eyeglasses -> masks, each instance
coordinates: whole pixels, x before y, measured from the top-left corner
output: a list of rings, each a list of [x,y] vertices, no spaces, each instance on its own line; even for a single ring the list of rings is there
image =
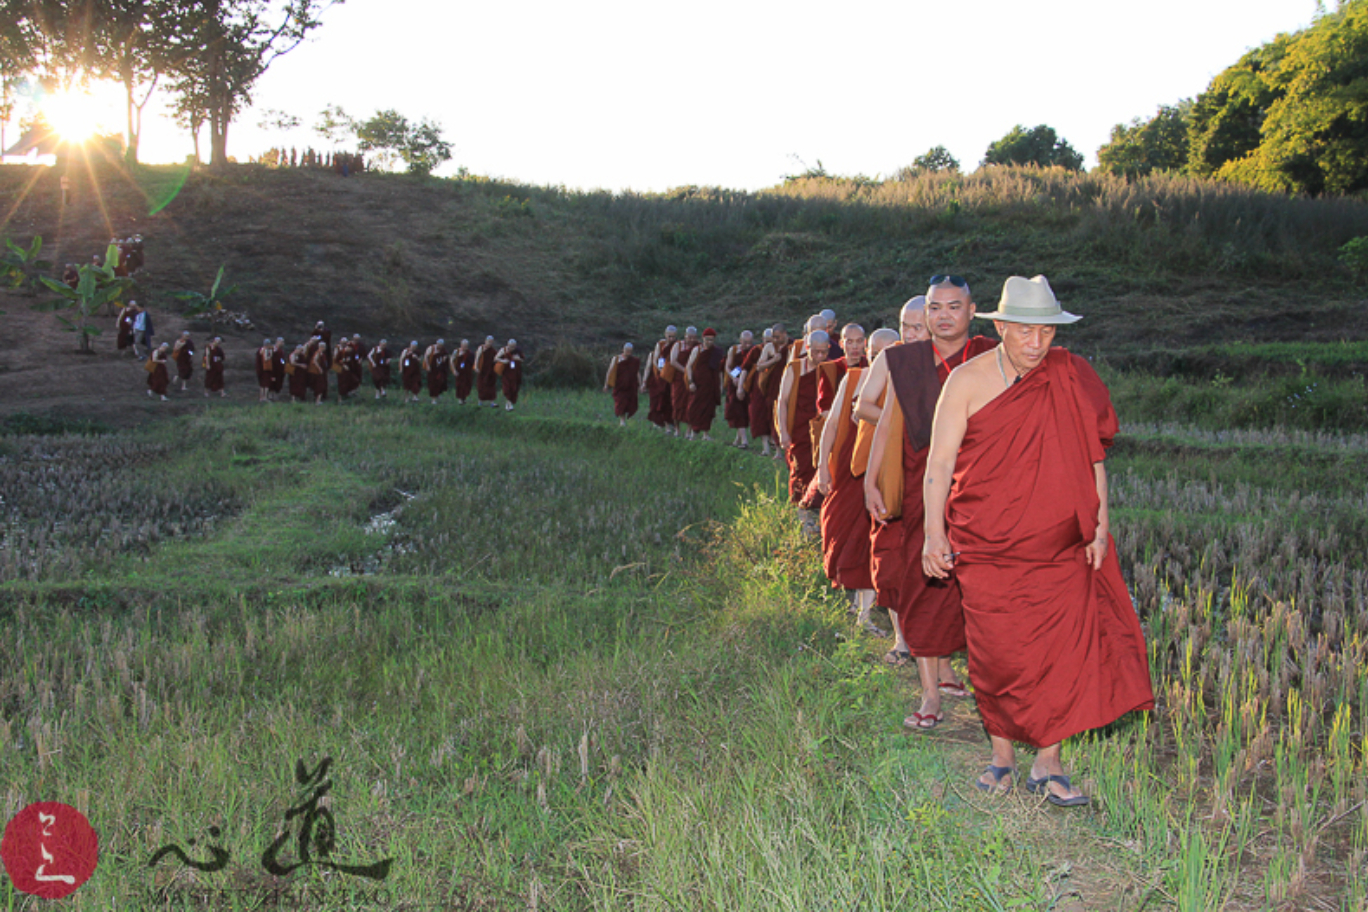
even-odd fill
[[[942,285],[947,283],[960,288],[968,288],[968,283],[964,278],[958,275],[950,274],[938,274],[932,276],[929,281],[929,286],[933,287]]]

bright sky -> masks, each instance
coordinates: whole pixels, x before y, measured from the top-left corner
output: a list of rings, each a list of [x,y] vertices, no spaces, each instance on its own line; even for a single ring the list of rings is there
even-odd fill
[[[258,85],[255,110],[245,112],[229,134],[229,153],[242,160],[272,145],[325,145],[310,129],[325,105],[334,102],[356,117],[393,107],[412,119],[427,117],[441,122],[455,157],[439,174],[464,166],[476,173],[578,188],[662,190],[688,183],[757,190],[820,160],[831,173],[890,174],[936,144],[946,145],[968,170],[976,167],[988,145],[1016,125],[1050,124],[1092,163],[1113,126],[1201,92],[1215,74],[1276,34],[1308,26],[1316,13],[1316,0],[1154,0],[1141,6],[1068,0],[950,2],[850,0],[838,5],[766,0],[698,0],[686,5],[601,0],[440,4],[426,0],[351,0],[324,13],[324,24],[309,43],[276,62]],[[189,137],[156,116],[147,127],[144,161],[182,160],[191,148]],[[303,127],[285,136],[258,128],[259,111],[270,107],[301,117]]]

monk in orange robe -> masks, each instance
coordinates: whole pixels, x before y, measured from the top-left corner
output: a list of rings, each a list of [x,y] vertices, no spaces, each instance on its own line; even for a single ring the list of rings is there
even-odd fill
[[[176,366],[179,379],[182,385],[182,392],[188,391],[188,382],[193,376],[193,357],[195,349],[189,333],[185,330],[171,348],[171,357]]]
[[[916,659],[922,686],[921,706],[903,721],[908,728],[930,729],[944,719],[941,703],[942,696],[968,697],[968,692],[956,676],[949,657],[965,650],[965,630],[958,586],[925,576],[921,563],[924,506],[921,481],[924,475],[935,402],[950,371],[997,344],[995,340],[969,335],[974,306],[968,283],[956,276],[936,276],[924,299],[923,321],[931,339],[903,344],[884,352],[888,391],[871,447],[871,464],[901,475],[898,551],[879,555],[893,573],[902,575],[895,585],[895,600],[891,607],[909,654]],[[866,474],[867,501],[875,512],[885,512],[885,492]]]
[[[480,405],[486,405],[492,408],[496,406],[498,391],[499,376],[495,370],[495,361],[498,349],[492,336],[488,336],[483,344],[476,350],[475,357],[476,383],[477,397]]]
[[[462,339],[456,351],[451,355],[451,368],[454,380],[455,395],[459,405],[464,405],[472,390],[474,382],[474,354],[468,339]]]
[[[712,440],[709,433],[722,397],[722,384],[725,377],[723,369],[725,353],[716,347],[716,330],[709,327],[702,332],[702,344],[692,351],[686,364],[686,378],[688,382],[689,400],[687,419],[690,431],[690,439]]]
[[[1128,712],[1153,708],[1145,640],[1122,576],[1109,527],[1105,454],[1119,426],[1105,386],[1085,359],[1052,346],[1057,328],[1080,318],[1063,310],[1043,276],[1030,279],[1009,277],[993,319],[1003,344],[969,362],[949,377],[937,406],[925,481],[924,572],[935,579],[956,579],[962,589],[971,676],[981,716],[992,743],[992,761],[975,785],[985,791],[1005,791],[1015,779],[1014,741],[1038,747],[1025,788],[1060,806],[1083,805],[1090,800],[1072,785],[1061,764],[1060,743],[1067,737],[1107,725]]]
[[[149,355],[148,388],[147,392],[149,397],[159,396],[162,401],[167,401],[166,393],[169,384],[168,361],[170,356],[168,343],[162,343]]]
[[[614,403],[614,415],[618,418],[620,426],[625,427],[627,421],[638,411],[639,403],[638,396],[641,366],[640,359],[635,356],[633,343],[624,343],[623,351],[613,358],[606,376],[604,390],[612,395]]]
[[[731,445],[741,449],[748,449],[749,412],[741,382],[743,378],[742,366],[749,351],[754,348],[752,331],[746,330],[741,333],[737,344],[728,348],[723,369],[725,393],[724,418],[729,428],[733,429],[735,434]]]
[[[367,354],[366,360],[370,368],[373,385],[375,389],[375,398],[379,399],[387,397],[387,389],[391,381],[391,355],[386,339],[381,339],[377,345]]]
[[[205,374],[204,384],[206,397],[215,391],[222,397],[226,397],[226,391],[224,387],[224,376],[226,356],[223,350],[220,337],[214,337],[207,345],[202,357]]]
[[[422,359],[422,353],[418,349],[418,341],[412,341],[400,354],[401,384],[410,397],[409,402],[417,402],[423,386]]]
[[[653,425],[670,433],[676,433],[676,419],[672,406],[672,369],[667,370],[670,354],[677,340],[677,328],[672,325],[666,328],[664,337],[655,344],[651,354],[644,379],[644,386],[648,396],[648,409],[647,420]]]
[[[687,428],[690,394],[687,373],[687,363],[694,349],[699,346],[698,330],[692,326],[686,328],[684,339],[675,343],[672,347],[668,359],[668,371],[671,378],[671,405],[672,415],[677,425]],[[685,430],[685,439],[692,439],[694,433],[690,430]]]
[[[853,413],[857,391],[864,371],[864,338],[853,342],[852,333],[846,333],[846,362],[856,365],[847,369],[835,391],[819,445],[817,482],[825,497],[821,506],[820,521],[824,571],[833,585],[851,592],[854,611],[863,623],[867,622],[874,595],[870,562],[870,517],[865,508],[862,478],[864,467],[856,471],[855,445],[858,437],[858,427]],[[886,329],[875,332],[869,339],[869,354],[874,356],[899,339],[896,331]]]
[[[805,342],[803,357],[789,362],[785,367],[776,406],[776,412],[780,444],[786,455],[789,468],[789,494],[791,503],[803,505],[810,485],[816,473],[813,455],[815,441],[811,437],[810,421],[817,417],[817,394],[818,366],[826,361],[829,348],[829,339],[825,331],[817,330],[808,335]]]
[[[500,376],[506,411],[513,411],[519,396],[523,375],[523,353],[516,340],[512,339],[496,354],[495,362],[503,366]]]

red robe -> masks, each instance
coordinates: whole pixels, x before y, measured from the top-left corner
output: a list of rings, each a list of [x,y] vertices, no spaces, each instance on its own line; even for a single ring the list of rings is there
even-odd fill
[[[126,311],[121,311],[117,324],[117,350],[122,351],[130,347],[133,343],[133,333],[134,315]]]
[[[831,480],[830,489],[822,504],[820,516],[824,569],[833,586],[848,589],[872,589],[873,585],[870,567],[870,517],[865,508],[862,479],[853,475],[851,465],[856,438],[856,427],[852,413],[853,396],[863,368],[856,368],[848,371],[845,394],[840,400],[833,400],[828,422],[845,422],[846,428],[838,427],[837,438],[828,463]]]
[[[413,396],[417,396],[422,390],[423,380],[421,357],[416,350],[411,351],[406,349],[401,356],[401,382],[404,390]]]
[[[724,417],[729,428],[736,429],[749,427],[749,414],[747,401],[737,398],[736,378],[729,372],[726,377]],[[740,369],[753,347],[742,354],[738,345],[729,350],[729,358],[732,370]]]
[[[1057,347],[1031,372],[969,418],[947,505],[948,536],[958,556],[953,574],[961,586],[968,637],[969,670],[981,716],[989,734],[1039,746],[1052,745],[1072,735],[1109,724],[1125,713],[1154,706],[1144,638],[1121,573],[1114,541],[1110,541],[1102,570],[1090,569],[1083,550],[1096,533],[1099,505],[1092,466],[1101,461],[1119,426],[1105,386],[1085,360]]]
[[[686,370],[680,369],[675,372],[671,387],[671,404],[672,414],[676,423],[686,423],[688,419],[690,396]],[[687,369],[688,360],[693,350],[698,347],[699,343],[686,341],[677,343],[680,350],[676,361]]]
[[[271,360],[273,349],[269,348],[259,348],[254,355],[254,367],[256,374],[259,388],[269,388],[271,376]]]
[[[153,359],[153,369],[148,375],[147,385],[150,391],[159,396],[166,395],[169,383],[169,377],[166,362]]]
[[[899,550],[895,558],[902,575],[896,585],[896,600],[892,603],[910,653],[917,658],[947,656],[966,650],[965,627],[959,588],[954,581],[928,578],[922,568],[922,554],[925,538],[924,482],[929,446],[915,448],[907,432],[903,434],[901,450],[904,480]],[[997,341],[981,336],[968,338],[963,350],[946,361],[931,350],[939,381],[942,386],[952,370],[972,358],[997,346]],[[921,342],[899,346],[898,351],[909,355],[933,343]],[[900,396],[896,405],[903,410],[906,427],[910,413]]]
[[[711,429],[721,397],[720,382],[724,365],[725,352],[715,347],[711,349],[699,346],[691,371],[695,389],[690,393],[688,417],[689,426],[694,432],[707,433]]]
[[[516,404],[519,395],[522,379],[523,369],[522,352],[520,348],[515,348],[505,353],[505,357],[509,359],[503,372],[500,376],[503,396],[508,403]]]
[[[225,353],[221,347],[215,346],[207,349],[204,356],[205,360],[205,389],[210,392],[221,392],[224,388],[224,373]]]
[[[493,402],[497,397],[499,377],[494,371],[496,348],[492,346],[482,346],[476,351],[475,362],[477,395],[480,402]]]
[[[661,377],[661,360],[668,360],[670,345],[663,338],[655,345],[646,381],[646,386],[648,397],[648,420],[658,427],[676,423],[671,400],[672,392],[671,385]]]
[[[790,473],[789,492],[791,502],[799,505],[803,502],[809,486],[816,474],[813,458],[813,443],[808,422],[817,415],[816,400],[818,371],[814,369],[795,377],[790,394],[796,399],[796,406],[790,410],[791,417],[788,427],[790,443],[786,454]],[[800,368],[787,368],[797,373]],[[797,365],[803,362],[790,362]]]
[[[296,359],[292,352],[290,362],[294,368],[289,380],[290,395],[293,399],[300,400],[306,399],[310,390],[310,375],[308,371],[308,364],[306,360]]]
[[[193,361],[194,347],[192,341],[187,340],[178,350],[173,350],[173,355],[177,368],[179,380],[189,381],[193,374]]]
[[[440,397],[446,390],[448,385],[449,365],[450,354],[443,350],[433,350],[427,365],[427,383],[429,396],[434,399]]]
[[[375,390],[385,390],[391,381],[390,353],[387,347],[376,346],[368,355],[368,363],[373,362],[371,366],[371,375]]]
[[[340,344],[335,356],[339,369],[337,382],[339,399],[345,399],[358,389],[360,385],[360,378],[354,367],[359,367],[358,359],[359,353],[358,349],[350,343],[346,342]]]
[[[769,436],[771,432],[770,417],[772,406],[766,399],[756,367],[763,351],[763,345],[756,345],[748,352],[742,363],[746,393],[745,403],[751,436],[757,439]]]
[[[630,418],[639,410],[638,396],[640,365],[640,360],[634,356],[620,356],[616,368],[612,390],[614,405],[615,417]]]
[[[459,349],[452,354],[451,362],[455,381],[455,396],[460,401],[464,401],[469,397],[474,383],[474,352],[468,349]]]
[[[286,374],[285,370],[286,354],[282,348],[273,347],[271,357],[271,377],[268,388],[273,393],[278,393],[282,391]]]

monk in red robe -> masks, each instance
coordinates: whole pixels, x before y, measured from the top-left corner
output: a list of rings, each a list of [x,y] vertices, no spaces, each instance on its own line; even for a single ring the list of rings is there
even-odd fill
[[[687,363],[694,349],[699,346],[698,330],[694,327],[686,327],[684,339],[675,343],[670,350],[667,366],[671,384],[671,405],[672,415],[677,425],[687,429],[690,393],[687,372]],[[693,431],[685,430],[685,439],[693,439]]]
[[[121,352],[133,347],[134,339],[134,332],[133,327],[138,307],[137,302],[130,302],[121,308],[116,319],[117,338],[116,342],[117,350]]]
[[[820,522],[824,570],[833,587],[839,587],[851,593],[854,611],[861,623],[867,623],[869,612],[875,602],[870,563],[870,517],[865,508],[862,479],[854,468],[858,428],[854,415],[855,395],[865,369],[863,355],[864,339],[854,344],[846,333],[847,365],[852,359],[857,363],[847,369],[836,389],[823,430],[818,453],[817,482],[825,496],[821,507]],[[898,334],[889,328],[874,332],[869,341],[869,355],[876,356],[888,345],[898,341]]]
[[[725,363],[723,368],[725,393],[724,418],[729,428],[733,429],[735,433],[731,445],[741,449],[748,449],[749,412],[740,384],[743,374],[742,365],[749,351],[754,348],[752,331],[746,330],[741,333],[737,344],[727,348]]]
[[[259,388],[259,402],[269,402],[271,376],[271,361],[274,350],[273,342],[268,338],[263,340],[262,345],[254,352],[254,368]]]
[[[975,309],[968,283],[957,276],[935,275],[924,299],[923,321],[931,339],[907,343],[884,352],[888,391],[871,447],[871,465],[880,467],[883,478],[901,472],[898,551],[880,556],[892,573],[902,575],[895,585],[896,599],[891,607],[909,654],[916,660],[922,687],[921,706],[904,720],[904,726],[915,729],[932,729],[943,720],[942,696],[966,697],[970,695],[952,669],[951,655],[965,650],[965,630],[958,586],[928,577],[921,567],[924,509],[922,487],[936,398],[951,370],[995,346],[997,341],[968,334]],[[865,482],[868,504],[872,513],[886,513],[886,493],[868,473]]]
[[[505,411],[513,411],[519,396],[523,375],[523,352],[514,339],[510,339],[506,345],[495,356],[495,363],[503,366],[500,376],[502,392],[505,399]]]
[[[372,382],[375,389],[375,396],[376,400],[387,397],[387,389],[391,381],[391,355],[386,339],[381,339],[377,345],[367,354],[366,360],[371,372]]]
[[[306,350],[308,357],[308,364],[307,371],[310,381],[309,385],[316,405],[321,405],[326,400],[328,391],[328,376],[330,357],[328,346],[321,337],[315,336]]]
[[[423,386],[422,357],[417,341],[413,341],[400,353],[401,384],[410,397],[409,402],[417,402]]]
[[[425,351],[422,360],[422,367],[427,373],[428,392],[433,405],[437,405],[440,397],[447,389],[449,373],[449,354],[446,349],[444,339],[439,339]]]
[[[638,411],[639,403],[638,396],[641,366],[640,359],[635,356],[633,343],[624,343],[623,351],[612,359],[605,379],[604,390],[612,395],[614,403],[614,413],[621,427],[625,427],[627,421]]]
[[[215,337],[207,344],[202,360],[205,376],[204,384],[206,397],[217,391],[221,397],[226,397],[226,391],[224,387],[224,375],[226,356],[223,350],[220,337]]]
[[[468,339],[462,339],[457,349],[452,355],[450,363],[454,381],[455,395],[459,405],[464,405],[472,390],[474,383],[474,354]]]
[[[689,439],[711,440],[709,433],[722,397],[722,385],[725,379],[723,368],[725,353],[716,347],[716,330],[709,327],[702,333],[702,343],[691,352],[685,370],[689,394],[687,418],[689,429]]]
[[[346,372],[350,375],[349,386],[351,392],[359,390],[364,378],[363,362],[365,350],[360,334],[354,334],[350,341],[350,346],[347,363],[345,367]]]
[[[332,331],[328,329],[323,321],[318,321],[315,326],[314,331],[314,335],[320,340],[324,350],[324,354],[323,361],[325,370],[330,370],[332,363]]]
[[[677,328],[673,325],[667,326],[664,337],[656,343],[651,354],[643,382],[648,396],[648,421],[653,425],[670,433],[677,433],[676,420],[672,406],[672,386],[673,370],[668,368],[670,353],[677,341]]]
[[[269,385],[269,397],[272,402],[283,389],[286,375],[287,353],[285,349],[285,341],[283,337],[278,337],[272,347],[271,364],[271,377]]]
[[[181,392],[188,392],[188,382],[193,376],[193,357],[195,349],[189,333],[185,330],[171,348],[171,357],[176,366],[179,379],[182,385]]]
[[[480,405],[486,405],[492,408],[496,407],[499,377],[495,370],[495,361],[498,349],[492,336],[488,336],[483,344],[476,350],[475,361],[477,397]]]
[[[307,348],[306,344],[301,343],[296,346],[287,359],[286,371],[289,378],[289,385],[291,400],[298,402],[305,402],[311,391]]]
[[[776,412],[780,445],[786,454],[789,468],[789,496],[792,503],[802,505],[808,488],[816,473],[813,455],[815,442],[811,435],[810,422],[817,417],[817,394],[818,366],[826,361],[829,348],[829,339],[824,331],[818,330],[810,334],[805,341],[804,356],[787,364],[784,370],[777,402]]]
[[[762,441],[761,455],[780,457],[784,451],[776,439],[777,433],[773,423],[774,403],[778,396],[790,345],[784,324],[776,324],[772,329],[771,339],[763,345],[751,370],[747,390],[751,437]]]
[[[161,343],[150,355],[147,363],[148,369],[147,392],[149,397],[159,396],[162,401],[167,401],[166,393],[169,384],[168,361],[170,357],[169,347],[168,343]]]
[[[1003,791],[1015,780],[1015,740],[1039,748],[1025,787],[1056,805],[1075,806],[1090,800],[1072,785],[1061,764],[1060,745],[1064,738],[1106,725],[1130,711],[1153,708],[1145,640],[1122,576],[1109,527],[1105,454],[1119,426],[1105,386],[1085,359],[1052,346],[1057,327],[1080,318],[1064,311],[1044,278],[1009,277],[993,319],[1003,344],[963,365],[947,382],[937,405],[925,481],[925,541],[922,566],[929,577],[957,580],[962,591],[971,676],[981,716],[992,743],[992,761],[975,785],[986,791]]]

